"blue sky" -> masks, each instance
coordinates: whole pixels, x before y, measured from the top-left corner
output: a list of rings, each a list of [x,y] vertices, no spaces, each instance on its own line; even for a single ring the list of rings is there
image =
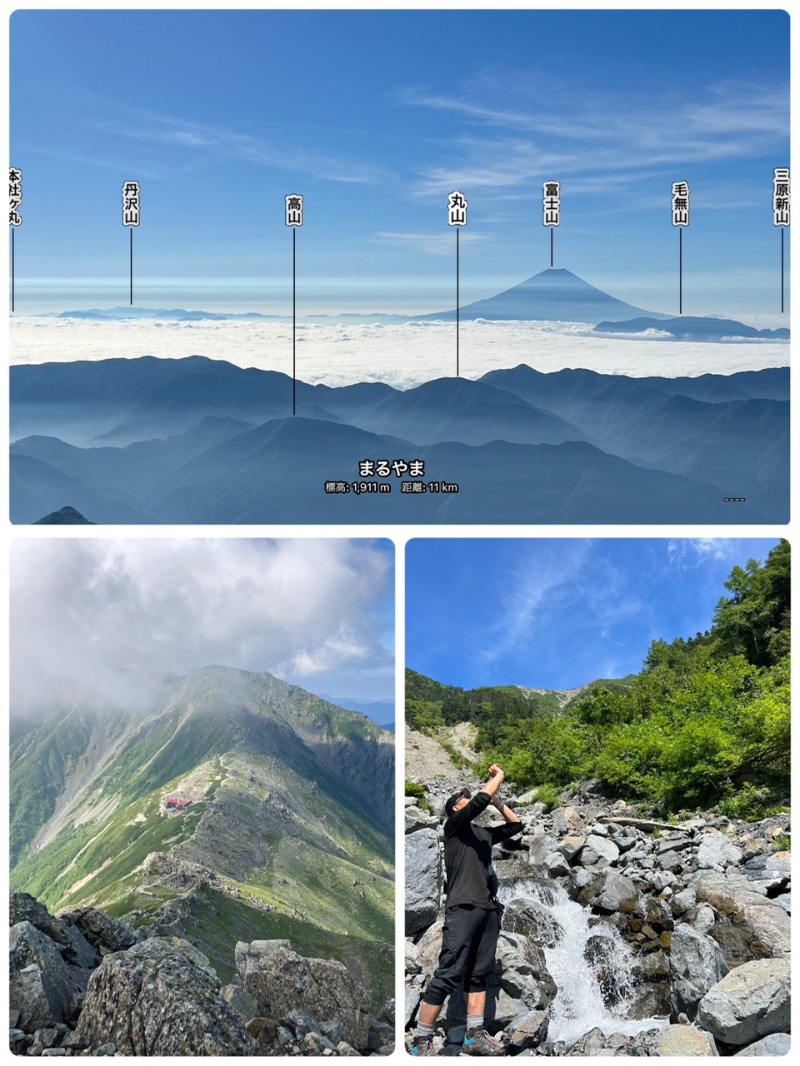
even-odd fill
[[[485,685],[512,684],[555,689],[575,687],[600,677],[613,678],[639,671],[652,640],[691,637],[708,629],[732,568],[754,558],[763,562],[778,540],[750,539],[444,539],[410,540],[406,558],[406,666],[444,683],[470,688]]]
[[[291,239],[283,221],[283,195],[297,191],[305,196],[305,223],[298,237],[298,313],[357,311],[435,311],[453,306],[454,233],[446,224],[446,194],[458,187],[469,200],[469,223],[462,235],[461,302],[487,297],[550,265],[548,235],[541,223],[541,182],[562,182],[562,225],[556,236],[556,264],[645,309],[677,312],[677,232],[670,224],[670,186],[676,179],[690,182],[693,217],[684,241],[684,312],[771,315],[779,310],[779,233],[771,224],[772,167],[788,165],[789,16],[780,11],[27,11],[11,15],[11,164],[23,170],[23,225],[17,234],[17,312],[122,304],[127,298],[128,236],[120,224],[120,183],[138,179],[142,188],[142,224],[135,237],[137,304],[290,313]]]

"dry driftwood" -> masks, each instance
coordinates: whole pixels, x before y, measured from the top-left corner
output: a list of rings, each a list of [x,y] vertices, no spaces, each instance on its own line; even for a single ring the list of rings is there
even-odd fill
[[[610,823],[637,828],[644,831],[667,830],[674,830],[682,828],[681,826],[644,819],[622,816],[603,815],[598,817],[597,821],[603,823]]]

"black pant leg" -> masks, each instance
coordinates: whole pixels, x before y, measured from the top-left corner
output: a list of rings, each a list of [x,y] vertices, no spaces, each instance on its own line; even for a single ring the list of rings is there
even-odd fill
[[[485,991],[488,977],[495,965],[497,944],[500,928],[498,911],[492,910],[484,912],[486,919],[476,946],[474,962],[469,973],[465,978],[465,993]]]
[[[487,914],[493,913],[469,906],[456,906],[446,911],[442,945],[437,968],[422,998],[422,1002],[439,1006],[476,964],[476,945],[482,940]]]

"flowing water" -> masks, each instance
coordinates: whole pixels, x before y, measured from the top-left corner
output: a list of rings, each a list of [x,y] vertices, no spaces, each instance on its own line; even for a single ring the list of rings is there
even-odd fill
[[[612,924],[598,917],[569,897],[563,887],[556,882],[544,884],[533,880],[522,880],[503,885],[500,891],[501,901],[507,905],[513,900],[524,900],[546,915],[551,936],[542,941],[548,969],[559,989],[551,1008],[548,1040],[572,1043],[595,1026],[607,1034],[616,1032],[632,1035],[647,1029],[666,1027],[668,1018],[635,1019],[630,1016],[636,997],[635,957],[631,948]]]

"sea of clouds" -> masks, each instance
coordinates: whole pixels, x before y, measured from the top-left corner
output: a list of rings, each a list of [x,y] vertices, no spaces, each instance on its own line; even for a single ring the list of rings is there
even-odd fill
[[[593,333],[591,324],[555,322],[489,322],[477,320],[461,323],[459,338],[460,376],[474,379],[489,371],[525,363],[543,372],[579,367],[599,372],[632,376],[697,376],[708,373],[724,374],[789,365],[789,342],[765,340],[734,340],[723,342],[672,341],[656,334],[618,336]],[[215,320],[194,322],[138,320],[91,321],[70,318],[16,317],[10,322],[12,365],[143,356],[177,358],[200,355],[241,365],[292,374],[292,321]],[[298,323],[296,333],[296,377],[306,382],[339,386],[364,381],[382,381],[398,388],[410,388],[430,379],[456,375],[456,328],[454,323],[410,322],[385,324],[324,324]]]

